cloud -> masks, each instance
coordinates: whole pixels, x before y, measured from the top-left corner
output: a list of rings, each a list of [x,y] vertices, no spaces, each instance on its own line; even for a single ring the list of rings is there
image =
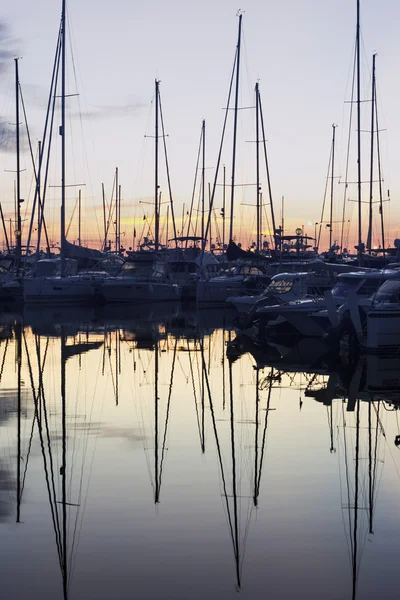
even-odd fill
[[[0,117],[0,151],[13,153],[16,149],[15,131],[15,127],[14,127],[7,121]]]
[[[0,116],[0,152],[11,153],[16,153],[16,128],[14,124],[6,120]],[[20,148],[21,152],[26,151],[28,147],[28,140],[24,124],[20,126]]]
[[[14,40],[9,32],[9,28],[6,22],[0,20],[0,73],[3,73],[6,69],[10,67],[12,59],[16,56],[16,52],[13,48]]]
[[[72,116],[84,118],[84,119],[99,120],[122,117],[135,114],[145,106],[144,104],[137,102],[131,102],[121,105],[95,106],[93,108],[73,113]]]

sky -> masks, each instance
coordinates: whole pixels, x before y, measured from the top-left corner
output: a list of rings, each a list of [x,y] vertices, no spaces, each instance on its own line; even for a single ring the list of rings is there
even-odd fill
[[[243,40],[239,106],[254,107],[254,84],[259,80],[265,124],[273,199],[277,221],[281,219],[281,199],[284,195],[285,231],[292,234],[298,226],[311,236],[320,220],[331,147],[332,123],[337,124],[334,199],[334,239],[339,239],[343,205],[345,165],[351,92],[351,81],[356,25],[356,0],[259,2],[250,0],[240,7],[227,0],[198,3],[182,1],[139,3],[117,0],[113,3],[67,0],[68,28],[67,93],[80,95],[68,99],[67,169],[70,185],[83,183],[83,238],[94,245],[102,239],[101,183],[105,186],[108,201],[112,193],[114,170],[118,165],[122,194],[122,218],[123,244],[131,246],[134,227],[138,234],[150,231],[154,185],[154,80],[159,78],[169,164],[178,231],[191,201],[202,119],[206,120],[206,181],[212,185],[237,38],[239,7],[243,13]],[[14,106],[14,56],[20,57],[20,78],[34,148],[41,139],[62,3],[42,0],[39,5],[20,0],[3,7],[0,28],[0,159],[0,198],[6,219],[12,218],[14,181],[15,157],[13,140]],[[400,48],[397,26],[400,18],[400,7],[395,0],[361,0],[362,62],[362,97],[370,100],[372,54],[377,52],[377,90],[384,196],[389,188],[391,202],[383,204],[389,241],[400,235],[400,212],[396,206],[400,186],[397,175],[397,141],[400,137],[400,116],[397,106],[400,85],[397,70]],[[255,180],[254,110],[240,110],[236,182],[247,186],[235,189],[234,231],[236,239],[249,243],[255,234]],[[59,241],[59,188],[51,187],[48,192],[46,213],[52,241]],[[32,200],[32,169],[25,142],[21,196],[25,199],[23,219],[28,219]],[[345,220],[350,235],[344,243],[355,244],[356,203],[347,202]],[[222,155],[229,181],[232,161],[232,115]],[[59,142],[53,148],[49,184],[59,186]],[[369,178],[369,135],[363,132],[363,180]],[[168,197],[164,160],[160,158],[160,188],[164,202]],[[75,207],[77,187],[68,188],[67,223]],[[349,181],[356,181],[355,145],[351,143]],[[370,102],[363,103],[363,129],[369,129]],[[77,215],[75,211],[69,234],[71,241],[77,237]],[[222,192],[219,186],[215,201],[217,216],[222,205]],[[262,198],[267,198],[266,173],[262,169]],[[374,224],[374,243],[380,244],[378,220]],[[350,199],[356,198],[356,187],[347,188]],[[368,201],[368,184],[363,184],[363,200]],[[367,213],[364,204],[363,225],[366,239]],[[324,224],[322,228],[326,246],[328,233]],[[373,198],[378,199],[377,186]]]

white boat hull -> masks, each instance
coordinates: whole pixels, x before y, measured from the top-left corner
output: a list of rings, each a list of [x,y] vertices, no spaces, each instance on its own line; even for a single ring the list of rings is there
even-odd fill
[[[79,304],[90,303],[94,301],[97,293],[96,282],[88,279],[69,277],[55,277],[45,278],[39,277],[37,278],[24,280],[24,289],[23,293],[25,303],[48,303]]]

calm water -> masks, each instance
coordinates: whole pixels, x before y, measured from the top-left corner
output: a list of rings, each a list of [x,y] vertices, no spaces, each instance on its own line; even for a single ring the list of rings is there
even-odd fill
[[[236,337],[226,314],[212,312],[163,315],[118,308],[107,314],[46,309],[3,318],[0,334],[0,577],[2,598],[55,600],[202,599],[206,598],[283,599],[373,599],[398,597],[400,450],[394,443],[400,429],[398,415],[389,400],[400,399],[397,389],[400,359],[379,360],[372,358],[344,370],[317,358],[317,342],[262,353],[248,346],[232,353],[226,344]],[[314,362],[308,373],[305,364]]]

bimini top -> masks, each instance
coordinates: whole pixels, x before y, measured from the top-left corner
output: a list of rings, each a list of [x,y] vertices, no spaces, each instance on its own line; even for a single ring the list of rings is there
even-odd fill
[[[175,237],[168,240],[169,242],[174,241],[184,242],[185,241],[194,241],[192,242],[200,241],[204,241],[206,242],[208,240],[202,238],[201,236],[178,236],[180,237]]]

